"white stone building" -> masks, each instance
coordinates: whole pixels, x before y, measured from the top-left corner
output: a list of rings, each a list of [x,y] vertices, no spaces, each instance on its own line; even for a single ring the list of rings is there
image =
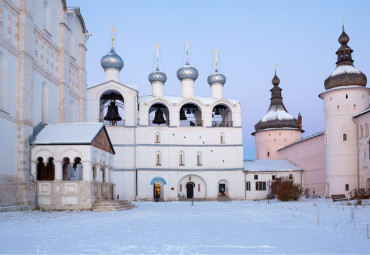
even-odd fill
[[[208,79],[211,89],[211,97],[194,96],[194,83],[198,76],[198,71],[188,63],[179,69],[177,75],[182,85],[182,95],[176,96],[163,96],[164,84],[167,79],[166,75],[157,68],[149,77],[153,90],[152,95],[144,96],[139,96],[139,92],[134,88],[120,83],[119,73],[123,66],[123,62],[113,49],[100,61],[106,73],[106,82],[87,89],[88,121],[93,122],[104,122],[106,126],[116,152],[113,178],[116,185],[116,194],[118,199],[162,200],[167,201],[185,198],[206,199],[230,198],[235,199],[245,199],[245,183],[244,178],[241,118],[241,106],[237,101],[223,98],[222,91],[227,78],[216,70]]]
[[[0,0],[0,127],[2,131],[0,135],[0,159],[2,163],[0,167],[0,207],[22,206],[20,207],[35,206],[35,180],[30,171],[31,168],[29,138],[33,133],[34,128],[39,127],[43,124],[86,121],[86,74],[85,63],[87,32],[84,21],[78,8],[68,8],[65,0]]]

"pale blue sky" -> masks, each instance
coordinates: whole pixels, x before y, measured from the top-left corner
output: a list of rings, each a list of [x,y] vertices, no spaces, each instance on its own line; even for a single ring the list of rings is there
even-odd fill
[[[305,1],[240,1],[232,0],[226,1],[214,0],[162,1],[84,0],[67,0],[68,6],[80,6],[88,31],[93,34],[88,41],[87,64],[87,81],[89,86],[101,83],[105,78],[103,70],[100,65],[100,58],[110,50],[110,27],[114,26],[118,29],[117,36],[116,52],[123,58],[125,65],[121,73],[121,83],[126,84],[135,84],[139,86],[140,96],[151,94],[151,86],[147,78],[149,74],[155,67],[155,44],[161,45],[161,69],[166,72],[168,79],[164,87],[164,95],[181,95],[181,85],[176,76],[176,70],[185,63],[184,44],[189,39],[191,51],[190,64],[195,66],[199,72],[199,77],[195,84],[195,94],[201,96],[210,96],[211,92],[207,80],[208,75],[214,71],[212,50],[216,48],[220,50],[220,70],[228,77],[224,89],[224,97],[237,99],[243,107],[242,114],[244,157],[250,159],[255,158],[254,137],[250,135],[254,130],[254,126],[266,112],[270,102],[271,81],[274,73],[274,64],[278,65],[278,74],[286,108],[294,116],[301,112],[303,119],[304,136],[324,130],[323,102],[317,95],[324,90],[324,80],[335,68],[336,57],[335,52],[340,47],[337,41],[342,29],[341,16],[345,16],[345,30],[351,39],[349,45],[354,51],[353,57],[355,66],[369,76],[370,70],[370,1],[315,0]]]

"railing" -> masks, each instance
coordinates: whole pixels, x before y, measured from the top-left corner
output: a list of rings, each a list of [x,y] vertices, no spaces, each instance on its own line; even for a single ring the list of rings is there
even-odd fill
[[[125,124],[124,120],[118,121],[109,121],[105,120],[102,122],[106,125],[104,126],[125,126]]]
[[[233,121],[212,121],[212,127],[233,127]]]
[[[187,127],[203,126],[203,121],[189,120],[180,120],[180,126]]]
[[[349,193],[351,199],[369,199],[370,197],[370,189],[368,188],[361,188],[359,189],[355,189],[350,192]]]

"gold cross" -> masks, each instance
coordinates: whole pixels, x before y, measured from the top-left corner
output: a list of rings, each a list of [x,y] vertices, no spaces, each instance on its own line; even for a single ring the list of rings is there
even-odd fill
[[[114,37],[115,33],[117,30],[114,26],[108,30],[112,31],[111,32],[112,36],[112,48],[114,45]]]
[[[277,68],[277,67],[276,63],[274,66],[275,72]]]
[[[215,52],[215,57],[216,67],[216,71],[218,67],[218,55],[217,55],[219,51],[216,49],[212,52]]]
[[[344,15],[342,18],[342,23],[344,26]]]
[[[189,59],[189,45],[190,43],[188,41],[184,44],[188,45],[186,46],[187,48],[187,54],[186,52],[187,56],[187,63]]]
[[[157,44],[155,48],[156,48],[156,54],[157,68],[158,68],[159,53],[159,48],[160,48],[158,44]]]

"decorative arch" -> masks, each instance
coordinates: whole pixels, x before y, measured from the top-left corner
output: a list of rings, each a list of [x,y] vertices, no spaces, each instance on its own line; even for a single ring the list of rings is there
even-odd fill
[[[53,152],[52,151],[45,149],[43,149],[41,150],[36,153],[35,152],[34,161],[37,162],[37,160],[40,156],[41,157],[44,159],[48,159],[52,157],[54,158]]]
[[[188,186],[190,187],[191,186],[187,184],[192,184],[193,188],[193,197],[195,198],[206,199],[207,197],[207,185],[205,181],[201,176],[193,174],[183,176],[178,183],[178,188],[177,186],[178,193],[178,197],[181,198],[187,198],[187,186]]]
[[[148,122],[150,126],[169,126],[170,122],[170,114],[169,109],[166,105],[161,102],[153,102],[149,108],[149,117],[148,115],[149,120]]]
[[[124,126],[124,98],[122,93],[117,90],[113,89],[109,89],[102,92],[99,98],[99,121],[104,123],[107,126]]]
[[[165,185],[167,184],[164,178],[160,177],[155,177],[151,180],[150,185],[152,185],[157,181],[159,180],[160,181]]]
[[[198,104],[191,101],[186,102],[180,106],[179,119],[180,117],[180,126],[191,127],[199,126],[203,126],[202,111],[202,109]]]
[[[61,155],[61,161],[63,161],[63,159],[67,157],[68,158],[71,160],[72,160],[78,157],[81,158],[82,158],[82,156],[77,150],[71,149],[66,149]]]

